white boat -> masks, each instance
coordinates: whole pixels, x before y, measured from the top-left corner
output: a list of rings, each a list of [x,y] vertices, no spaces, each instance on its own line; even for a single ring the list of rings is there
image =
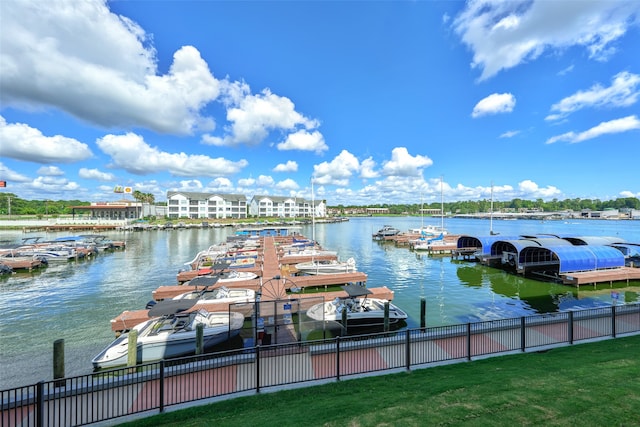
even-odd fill
[[[233,288],[228,288],[223,286],[213,289],[206,288],[202,290],[195,290],[178,295],[172,299],[175,300],[196,300],[196,304],[209,303],[234,303],[255,302],[256,295],[255,291],[251,289]]]
[[[203,309],[191,312],[182,312],[195,305],[196,301],[192,300],[171,300],[158,303],[149,310],[149,315],[154,316],[162,312],[161,317],[153,318],[134,327],[137,332],[137,363],[144,363],[194,354],[196,349],[196,337],[197,325],[203,324],[203,347],[205,351],[216,345],[238,335],[244,324],[244,315],[236,312],[208,312]],[[128,347],[129,333],[124,333],[91,360],[95,369],[109,368],[126,365],[128,361]]]
[[[356,271],[356,263],[354,258],[350,258],[346,261],[328,260],[316,260],[295,264],[295,268],[301,273],[314,275],[329,274],[347,273]]]
[[[396,235],[402,232],[398,229],[390,225],[385,225],[375,233],[373,234],[373,238],[376,239],[383,239],[387,237],[391,237]]]
[[[347,322],[347,326],[364,326],[366,327],[383,325],[385,318],[385,303],[389,303],[389,310],[388,321],[390,325],[406,320],[408,316],[405,312],[395,305],[386,300],[366,297],[370,292],[364,287],[357,285],[347,285],[342,288],[348,293],[348,297],[344,298],[336,298],[332,301],[315,304],[307,310],[307,315],[314,320],[321,321],[329,321],[342,322],[343,316],[343,310],[346,310]]]
[[[416,251],[429,251],[443,246],[447,246],[447,243],[444,238],[444,233],[436,237],[429,239],[424,238],[418,239],[413,241],[413,249]]]
[[[282,257],[303,257],[324,256],[337,256],[337,251],[333,251],[320,249],[316,248],[307,248],[291,252],[287,252],[282,255]]]

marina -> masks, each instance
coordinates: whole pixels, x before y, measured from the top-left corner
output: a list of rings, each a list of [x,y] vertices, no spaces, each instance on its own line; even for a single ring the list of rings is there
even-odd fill
[[[175,229],[171,231],[114,232],[107,235],[115,241],[126,241],[126,248],[85,259],[0,278],[0,308],[6,314],[0,327],[2,374],[0,378],[0,388],[49,379],[52,375],[51,357],[53,340],[65,339],[66,375],[84,374],[92,370],[90,361],[115,335],[110,321],[123,312],[143,310],[154,290],[177,286],[177,275],[198,250],[225,240],[235,232],[232,227],[214,228],[205,229]],[[316,224],[315,235],[323,247],[336,251],[343,260],[353,256],[357,261],[359,274],[366,274],[367,288],[387,287],[393,294],[393,302],[408,313],[408,327],[419,325],[421,297],[426,300],[426,322],[428,326],[448,325],[542,313],[549,313],[638,302],[640,283],[634,280],[577,287],[529,279],[475,262],[462,261],[450,256],[430,256],[426,253],[412,252],[406,247],[396,247],[392,242],[372,240],[372,234],[384,224],[392,224],[399,229],[408,230],[421,222],[415,217],[374,218],[353,218],[348,222]],[[542,233],[568,233],[578,235],[624,236],[627,241],[640,241],[640,228],[637,221],[617,221],[587,220],[574,222],[519,220],[500,222],[496,230],[503,236]],[[488,235],[488,220],[446,219],[450,235]],[[1,231],[1,241],[18,241],[25,235],[19,231]],[[309,236],[314,233],[309,225],[301,225],[300,234]],[[46,238],[61,237],[64,233],[45,236]],[[278,270],[271,272],[271,285]],[[300,279],[293,280],[302,289]],[[40,321],[45,315],[48,322]]]

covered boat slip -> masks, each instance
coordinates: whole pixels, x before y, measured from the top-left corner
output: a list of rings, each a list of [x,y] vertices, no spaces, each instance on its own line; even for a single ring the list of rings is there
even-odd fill
[[[633,271],[623,267],[631,265],[629,261],[631,254],[639,255],[637,259],[640,265],[640,245],[627,243],[619,237],[603,236],[585,236],[541,234],[537,235],[506,236],[494,235],[481,237],[461,236],[458,242],[459,249],[467,252],[476,247],[475,258],[487,265],[546,280],[552,280],[576,286],[605,282],[636,280],[640,278],[640,269]]]

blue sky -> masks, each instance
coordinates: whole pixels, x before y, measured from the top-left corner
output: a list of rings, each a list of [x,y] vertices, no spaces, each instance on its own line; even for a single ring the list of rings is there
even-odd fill
[[[166,191],[191,191],[312,198],[323,198],[330,206],[439,202],[442,183],[444,201],[489,199],[492,187],[495,200],[640,197],[638,169],[640,134],[640,2],[634,0],[510,1],[157,1],[1,0],[0,5],[0,180],[8,181],[6,190],[26,199],[110,201],[123,197],[112,190],[119,185],[155,195],[156,201],[166,200]]]

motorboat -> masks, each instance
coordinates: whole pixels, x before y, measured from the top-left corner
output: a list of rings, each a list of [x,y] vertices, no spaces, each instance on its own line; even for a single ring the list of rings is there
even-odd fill
[[[367,297],[371,292],[364,287],[357,285],[349,285],[341,287],[349,294],[346,298],[338,297],[331,301],[316,304],[310,307],[307,311],[307,316],[314,320],[321,321],[329,321],[342,322],[343,318],[343,310],[346,311],[347,326],[362,326],[366,327],[383,325],[385,320],[385,304],[389,303],[388,316],[388,321],[390,325],[406,320],[409,316],[405,312],[398,307],[387,300]]]
[[[312,275],[331,274],[354,272],[356,271],[356,263],[353,257],[345,261],[329,260],[316,260],[295,264],[295,268],[299,273]]]
[[[236,303],[255,302],[256,295],[255,291],[251,289],[235,288],[228,288],[224,286],[219,286],[221,287],[211,289],[207,288],[200,290],[195,290],[183,293],[173,298],[173,300],[196,300],[196,304],[209,303]]]
[[[326,256],[336,256],[338,255],[337,251],[326,250],[313,247],[310,248],[304,248],[299,250],[293,251],[289,251],[282,254],[282,257],[286,258],[287,257],[303,257]]]
[[[383,239],[387,237],[392,237],[402,232],[398,229],[390,225],[385,225],[375,233],[373,234],[373,238],[376,239]]]
[[[203,349],[206,350],[229,339],[238,335],[244,324],[244,315],[236,312],[209,312],[203,309],[185,312],[196,304],[196,300],[169,300],[160,302],[149,310],[149,316],[155,317],[137,325],[133,329],[137,331],[137,363],[144,363],[194,354],[196,349],[196,337],[198,325],[203,324]],[[128,361],[128,345],[130,331],[121,335],[91,360],[95,369],[111,368],[126,365]]]
[[[416,251],[430,251],[444,246],[448,246],[448,244],[444,238],[444,232],[438,236],[430,239],[423,238],[417,239],[413,241],[413,249]]]

